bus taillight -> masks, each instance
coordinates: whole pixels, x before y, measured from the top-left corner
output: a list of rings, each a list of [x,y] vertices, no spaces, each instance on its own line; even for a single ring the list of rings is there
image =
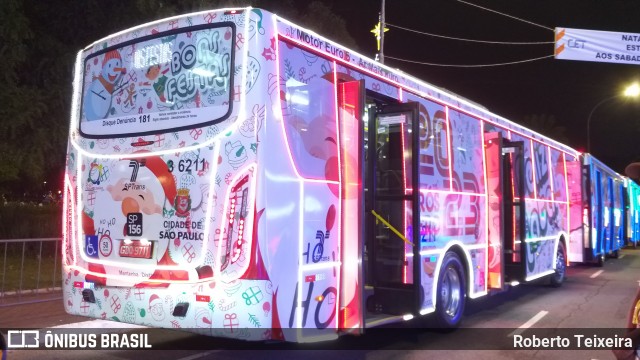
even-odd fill
[[[223,240],[221,247],[221,262],[220,271],[224,271],[229,265],[237,262],[240,257],[245,240],[245,231],[247,219],[250,213],[249,210],[250,203],[249,198],[249,192],[251,171],[239,176],[236,181],[230,184],[231,189],[228,195],[227,204],[227,209],[225,215],[225,222],[221,231],[221,240]]]
[[[63,263],[67,265],[72,265],[75,261],[73,247],[73,239],[77,236],[76,231],[77,220],[76,219],[76,204],[75,193],[71,182],[67,175],[64,182],[63,209],[63,238],[62,249]]]

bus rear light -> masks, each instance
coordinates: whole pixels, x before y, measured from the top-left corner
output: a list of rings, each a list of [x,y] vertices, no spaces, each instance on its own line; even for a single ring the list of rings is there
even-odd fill
[[[74,240],[77,235],[76,228],[77,230],[77,219],[76,206],[77,208],[75,193],[72,188],[72,184],[67,174],[64,182],[65,186],[63,202],[63,236],[62,249],[63,263],[67,265],[71,265],[75,263],[75,258],[73,249],[74,245]]]
[[[221,260],[220,271],[224,271],[229,265],[235,263],[239,260],[242,253],[242,249],[245,244],[245,223],[250,214],[251,216],[249,196],[250,180],[253,168],[251,168],[239,176],[230,185],[231,187],[228,196],[225,216],[226,222],[222,224],[223,228],[220,232],[222,236],[223,241],[220,245]]]

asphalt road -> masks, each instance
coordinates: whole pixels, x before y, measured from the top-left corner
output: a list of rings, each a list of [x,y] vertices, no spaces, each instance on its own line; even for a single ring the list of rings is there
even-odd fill
[[[502,294],[468,301],[463,327],[451,333],[442,333],[428,329],[417,329],[407,326],[378,329],[359,337],[347,336],[332,342],[315,344],[259,343],[244,342],[200,336],[194,334],[162,329],[138,329],[133,331],[148,333],[156,350],[12,350],[8,352],[8,359],[149,359],[159,360],[170,359],[188,360],[199,359],[295,359],[302,358],[306,360],[373,359],[615,359],[609,349],[574,350],[513,350],[513,335],[549,337],[570,337],[575,345],[575,334],[586,334],[587,339],[591,331],[612,337],[624,327],[627,314],[640,280],[640,249],[624,249],[619,259],[609,259],[602,268],[578,265],[569,268],[567,281],[559,288],[552,288],[542,284],[519,285]],[[57,301],[0,308],[0,329],[38,328],[42,329],[84,322],[88,319],[66,314],[61,303]],[[411,322],[407,325],[424,325],[424,322]]]

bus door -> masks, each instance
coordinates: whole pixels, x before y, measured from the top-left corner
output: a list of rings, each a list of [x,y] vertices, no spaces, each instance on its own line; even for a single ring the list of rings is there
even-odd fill
[[[606,233],[605,254],[609,254],[615,250],[615,230],[614,212],[616,207],[615,202],[615,197],[612,177],[608,174],[606,181],[606,190],[607,194],[606,199],[606,217],[607,217],[605,221]]]
[[[588,189],[587,185],[582,183],[582,165],[577,158],[574,162],[569,160],[565,161],[566,167],[566,179],[569,191],[568,195],[570,212],[569,222],[571,231],[568,251],[569,257],[569,261],[576,262],[584,262],[587,258],[585,251],[590,248],[589,242],[585,242],[585,230],[588,225],[589,211],[588,203],[583,196],[583,186]]]
[[[521,141],[510,141],[503,138],[501,149],[501,160],[503,165],[502,182],[503,199],[502,208],[504,214],[503,231],[504,246],[505,276],[507,281],[522,281],[526,277],[525,232],[525,196],[524,185],[525,175],[524,152],[524,143]]]
[[[513,142],[503,138],[500,132],[485,133],[485,152],[487,171],[487,180],[489,208],[488,215],[489,236],[488,243],[488,288],[502,291],[506,282],[523,280],[526,274],[524,260],[522,256],[525,242],[524,222],[525,218],[524,195],[524,161],[523,142]]]
[[[596,244],[595,242],[594,256],[597,256],[598,264],[604,261],[604,246],[605,238],[603,222],[604,222],[604,211],[602,181],[602,175],[600,171],[596,169],[595,190],[595,209],[596,213],[594,217],[594,223],[591,229],[592,234],[595,230]]]
[[[366,260],[365,279],[369,289],[373,288],[373,293],[367,299],[367,309],[369,313],[395,315],[415,314],[422,299],[419,276],[419,261],[414,262],[419,256],[418,239],[419,232],[411,230],[417,228],[418,199],[417,160],[418,136],[412,136],[418,133],[418,103],[404,103],[370,107],[366,118],[368,130],[367,139],[365,222]]]

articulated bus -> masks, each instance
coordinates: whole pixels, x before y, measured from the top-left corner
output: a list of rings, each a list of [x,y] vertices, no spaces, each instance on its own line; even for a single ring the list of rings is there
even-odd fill
[[[617,173],[590,154],[584,154],[583,161],[583,196],[585,224],[584,229],[584,258],[580,259],[584,262],[590,262],[602,267],[606,256],[617,258],[620,250],[625,244],[625,224],[627,220],[625,214],[626,193],[625,184],[625,177]]]
[[[551,285],[560,286],[570,261],[585,261],[583,180],[582,153],[507,120],[466,99],[381,64],[260,8],[241,8],[200,12],[145,24],[95,42],[77,54],[65,184],[63,241],[64,305],[71,314],[157,327],[186,329],[209,335],[249,340],[317,341],[430,314],[445,328],[459,325],[467,300],[502,291],[515,284],[547,277]],[[597,186],[612,186],[596,174]]]

